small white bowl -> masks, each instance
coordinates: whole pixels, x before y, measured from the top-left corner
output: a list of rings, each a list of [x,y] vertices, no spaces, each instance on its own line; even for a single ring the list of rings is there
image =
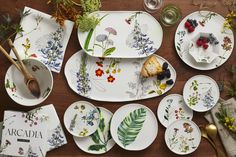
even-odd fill
[[[219,56],[219,45],[221,44],[212,44],[208,43],[209,47],[206,49],[205,50],[202,46],[198,47],[196,43],[198,39],[202,36],[203,37],[209,37],[211,33],[206,33],[200,32],[190,41],[189,50],[190,55],[194,58],[197,63],[208,63],[208,64],[212,62],[213,60]]]
[[[37,80],[38,81],[41,93],[40,97],[38,98],[35,97],[31,94],[24,81],[24,77],[14,65],[11,65],[7,71],[5,78],[5,88],[8,94],[11,98],[13,100],[17,103],[24,106],[34,106],[43,102],[49,95],[50,94],[53,87],[53,77],[51,72],[46,65],[45,65],[41,62],[35,59],[25,59],[23,61],[25,65],[28,70]]]

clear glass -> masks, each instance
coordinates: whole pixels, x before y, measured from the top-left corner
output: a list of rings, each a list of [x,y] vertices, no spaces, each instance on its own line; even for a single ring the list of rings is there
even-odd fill
[[[171,26],[175,24],[180,20],[181,16],[182,16],[181,11],[177,6],[173,4],[169,4],[169,5],[164,6],[161,12],[160,19],[161,23],[165,26]]]
[[[144,3],[144,8],[147,12],[152,13],[156,11],[162,6],[163,0],[144,0],[144,1],[143,5]]]

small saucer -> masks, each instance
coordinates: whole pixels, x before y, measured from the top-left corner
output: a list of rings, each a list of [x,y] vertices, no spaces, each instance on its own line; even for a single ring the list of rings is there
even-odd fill
[[[100,117],[98,109],[92,104],[88,102],[84,101],[77,101],[79,102],[75,102],[68,107],[64,115],[64,123],[66,128],[71,135],[78,137],[85,137],[90,135],[94,133],[98,128],[100,120]]]

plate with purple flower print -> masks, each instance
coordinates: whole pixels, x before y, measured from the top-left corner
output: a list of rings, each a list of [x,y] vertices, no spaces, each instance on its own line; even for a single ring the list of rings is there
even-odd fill
[[[176,94],[170,94],[163,98],[159,104],[157,112],[157,115],[159,120],[163,126],[167,127],[173,122],[179,119],[187,119],[191,120],[193,116],[193,112],[185,103],[182,95]]]
[[[211,77],[204,75],[196,75],[188,80],[185,85],[183,90],[183,94],[184,100],[187,106],[189,107],[193,110],[199,112],[203,112],[207,111],[211,109],[215,106],[218,101],[220,96],[219,89],[219,88],[215,80],[214,81]]]
[[[192,121],[185,119],[181,119],[174,122],[168,126],[165,132],[165,141],[168,148],[173,152],[180,155],[186,155],[191,153],[195,151],[198,147],[200,143],[201,139],[201,133],[199,127]]]
[[[98,128],[100,120],[100,115],[98,109],[92,104],[88,102],[84,101],[77,101],[70,105],[65,112],[64,117],[64,123],[66,128],[71,135],[78,137],[86,137],[94,133]]]
[[[160,47],[162,42],[163,36],[163,31],[161,26],[157,20],[152,16],[146,12],[140,11],[98,11],[90,14],[89,16],[93,16],[99,19],[99,24],[97,24],[95,28],[87,32],[83,32],[78,28],[78,36],[80,44],[86,53],[94,57],[99,57],[122,58],[141,58],[146,57],[156,52]]]

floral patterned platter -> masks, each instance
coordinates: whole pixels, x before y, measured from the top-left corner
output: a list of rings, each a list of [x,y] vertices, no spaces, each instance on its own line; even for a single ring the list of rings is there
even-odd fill
[[[84,137],[88,136],[92,134],[97,130],[99,126],[100,118],[99,110],[92,104],[86,101],[77,101],[70,105],[65,112],[64,117],[64,123],[66,128],[71,135],[78,137]]]
[[[134,103],[132,104],[128,104],[121,107],[115,112],[111,121],[111,134],[114,140],[118,145],[124,149],[134,151],[142,150],[145,149],[152,144],[156,137],[158,132],[158,125],[157,120],[153,112],[147,107],[143,105]]]
[[[159,120],[163,126],[167,127],[173,122],[179,119],[187,119],[191,120],[193,117],[193,112],[185,103],[182,95],[176,94],[170,94],[163,98],[159,104],[157,112],[157,115]]]
[[[193,68],[200,70],[209,70],[214,69],[220,66],[227,61],[227,60],[230,56],[233,50],[234,46],[234,36],[232,31],[231,30],[227,30],[223,31],[224,17],[214,12],[206,11],[198,11],[193,13],[192,13],[184,18],[177,28],[175,35],[175,46],[177,53],[182,60],[188,65]],[[217,56],[213,61],[207,61],[207,63],[201,62],[197,62],[189,52],[188,53],[190,46],[189,47],[190,42],[200,33],[212,33],[216,37],[219,42],[219,48]],[[184,25],[188,18],[189,19],[195,20],[198,22],[198,26],[196,27],[194,32],[188,34],[188,30],[187,30]]]
[[[165,93],[171,89],[174,85],[166,85],[167,78],[161,81],[157,81],[157,77],[146,78],[140,77],[140,72],[143,64],[146,58],[129,59],[105,58],[98,58],[92,57],[88,55],[81,50],[73,55],[68,61],[65,66],[65,75],[68,83],[71,89],[80,95],[88,98],[101,101],[120,102],[137,100],[150,98],[161,95]],[[161,57],[156,55],[156,56],[161,65],[165,62],[169,64],[169,68],[171,73],[171,79],[175,82],[176,78],[176,74],[175,69],[165,59]]]
[[[21,25],[24,31],[23,34],[17,34],[15,38],[14,44],[19,53],[20,57],[24,59],[25,58],[35,58],[41,61],[48,66],[50,70],[54,71],[59,73],[61,69],[65,51],[68,42],[73,28],[74,23],[72,21],[66,20],[65,21],[64,27],[60,27],[50,15],[44,13],[34,9],[28,7],[24,7],[24,12],[30,11],[30,14],[21,20]],[[9,54],[14,58],[16,58],[13,52]]]
[[[199,112],[204,112],[209,110],[215,106],[218,101],[220,96],[218,84],[211,78],[205,75],[196,75],[188,80],[185,85],[183,90],[183,94],[184,100],[188,107],[189,107],[193,110]]]
[[[40,87],[41,95],[38,99],[32,95],[24,82],[24,77],[14,65],[11,65],[7,71],[6,75],[5,76],[5,88],[7,92],[11,99],[15,101],[17,103],[24,106],[33,106],[42,103],[50,94],[53,87],[53,77],[51,71],[41,62],[35,59],[25,59],[23,61],[26,67],[31,74],[36,78],[38,82]]]
[[[184,155],[189,154],[195,151],[199,145],[201,140],[201,133],[199,127],[192,121],[185,119],[179,119],[168,126],[165,132],[165,140],[166,144],[171,151],[175,153],[180,155]]]
[[[161,45],[163,36],[163,31],[161,26],[157,20],[154,17],[147,13],[142,11],[99,11],[91,14],[100,19],[100,23],[93,29],[88,32],[82,32],[78,29],[78,36],[81,47],[85,50],[85,52],[92,56],[97,57],[123,58],[137,58],[146,57],[154,53],[158,50]]]
[[[85,152],[92,154],[102,154],[107,152],[111,149],[112,149],[115,144],[115,143],[111,136],[110,131],[110,124],[113,113],[106,109],[102,107],[98,107],[98,109],[100,113],[100,121],[99,126],[96,132],[91,135],[90,136],[81,138],[82,137],[77,137],[73,136],[75,142],[78,147]]]

